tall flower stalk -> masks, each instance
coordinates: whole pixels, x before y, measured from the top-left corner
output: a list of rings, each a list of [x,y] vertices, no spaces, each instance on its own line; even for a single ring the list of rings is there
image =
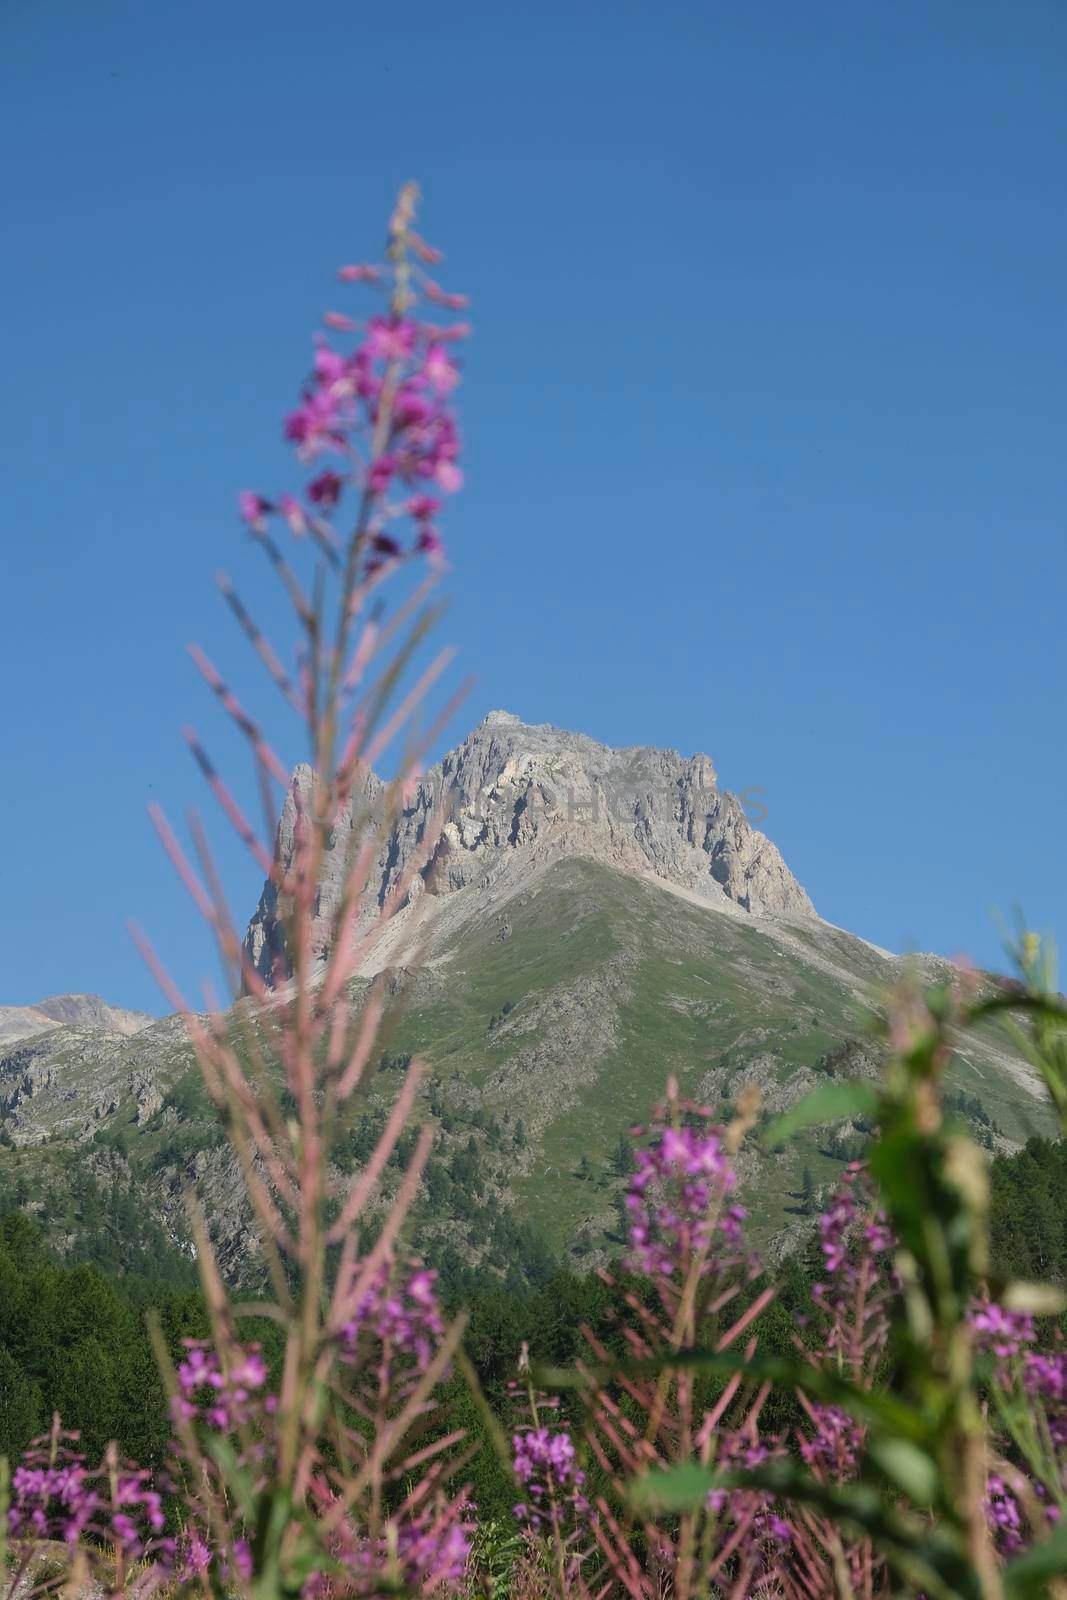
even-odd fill
[[[383,262],[341,267],[340,281],[380,295],[382,308],[368,317],[331,309],[315,342],[311,374],[283,429],[306,476],[300,494],[241,493],[240,516],[280,580],[297,625],[300,647],[287,667],[225,577],[222,592],[274,685],[305,727],[311,780],[294,783],[259,725],[201,649],[193,659],[249,745],[265,816],[258,833],[193,732],[188,741],[223,812],[272,883],[283,933],[266,974],[250,961],[223,898],[203,827],[194,819],[195,862],[190,860],[161,812],[152,813],[163,843],[213,933],[233,991],[246,997],[233,1012],[200,1016],[184,1001],[142,934],[137,940],[187,1024],[201,1070],[243,1174],[273,1295],[269,1301],[233,1308],[214,1258],[209,1221],[189,1202],[213,1329],[210,1353],[193,1351],[170,1382],[182,1470],[214,1575],[264,1597],[301,1592],[309,1583],[360,1590],[455,1581],[466,1551],[465,1512],[451,1485],[461,1436],[441,1429],[431,1443],[414,1443],[460,1336],[461,1324],[443,1325],[430,1274],[403,1262],[403,1230],[427,1157],[431,1135],[423,1131],[391,1202],[382,1199],[382,1174],[417,1103],[422,1064],[412,1062],[376,1149],[355,1176],[341,1182],[333,1159],[368,1081],[387,1000],[381,979],[356,1007],[348,987],[369,950],[415,888],[445,820],[438,813],[405,871],[379,904],[369,890],[373,864],[441,720],[415,733],[415,714],[450,658],[444,651],[417,672],[417,652],[434,618],[430,595],[443,566],[439,513],[462,482],[459,431],[450,400],[461,375],[453,352],[467,325],[428,320],[427,304],[451,313],[465,304],[428,275],[440,256],[415,232],[416,189],[407,185],[391,216]],[[248,1318],[271,1318],[285,1330],[280,1382],[269,1408],[258,1403],[249,1376],[259,1372],[240,1330]],[[405,746],[384,808],[360,810],[368,774],[381,755]],[[340,894],[324,925],[322,888],[343,815],[347,822]],[[290,849],[274,851],[279,786],[295,815]],[[382,595],[415,562],[426,569],[388,617]],[[189,1374],[214,1404],[193,1404]]]

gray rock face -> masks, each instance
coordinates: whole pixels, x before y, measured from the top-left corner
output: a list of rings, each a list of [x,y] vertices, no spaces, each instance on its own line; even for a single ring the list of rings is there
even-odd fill
[[[163,1105],[160,1083],[167,1084],[175,1061],[188,1062],[187,1030],[181,1017],[158,1020],[146,1018],[146,1025],[133,1033],[78,1023],[50,1026],[11,1043],[0,1042],[0,1121],[9,1142],[18,1146],[38,1144],[54,1137],[83,1139],[121,1113],[140,1127]]]
[[[336,827],[321,884],[315,956],[326,956],[328,932],[357,843],[367,842],[377,817],[380,831],[364,923],[397,886],[420,850],[439,806],[449,817],[431,855],[412,878],[406,899],[452,896],[475,885],[488,888],[504,875],[516,881],[551,859],[580,855],[661,880],[720,907],[752,916],[815,917],[813,905],[772,842],[751,825],[736,797],[718,788],[711,759],[644,747],[614,750],[587,737],[544,725],[530,726],[508,712],[494,711],[412,789],[393,815],[386,816],[389,790],[373,773]],[[253,966],[269,983],[284,945],[277,890],[267,883],[247,934],[246,949]],[[297,812],[309,794],[310,768],[297,768],[280,824],[277,847],[282,863],[291,860]]]

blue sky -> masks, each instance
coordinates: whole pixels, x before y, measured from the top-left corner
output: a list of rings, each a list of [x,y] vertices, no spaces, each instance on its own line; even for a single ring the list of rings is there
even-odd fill
[[[1067,14],[1059,0],[945,0],[484,4],[295,7],[271,1],[7,0],[0,15],[0,104],[8,154],[3,289],[3,744],[0,1003],[92,988],[120,1004],[160,1006],[123,929],[128,914],[143,920],[190,991],[211,967],[206,942],[149,830],[144,803],[159,798],[176,818],[200,795],[178,730],[187,719],[228,748],[183,649],[198,637],[262,712],[270,707],[212,589],[215,568],[231,569],[278,629],[284,615],[245,547],[232,507],[238,488],[285,486],[279,420],[297,392],[319,310],[337,299],[332,268],[374,252],[393,190],[412,175],[424,186],[424,230],[448,252],[447,281],[475,298],[462,401],[469,488],[449,506],[453,606],[446,627],[478,684],[453,736],[495,705],[605,739],[709,751],[727,787],[764,789],[769,831],[825,916],[883,944],[1000,958],[995,910],[1063,931],[1065,489]],[[250,912],[258,889],[256,868],[224,852],[234,903]],[[283,721],[285,754],[302,753]]]

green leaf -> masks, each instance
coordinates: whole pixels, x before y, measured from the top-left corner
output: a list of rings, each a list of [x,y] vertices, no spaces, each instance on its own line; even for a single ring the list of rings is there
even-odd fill
[[[924,1450],[906,1439],[890,1437],[872,1437],[868,1445],[868,1455],[881,1471],[920,1508],[931,1507],[937,1500],[940,1481],[939,1469],[933,1458]]]
[[[257,1515],[258,1498],[253,1478],[240,1463],[229,1440],[221,1436],[213,1436],[207,1443],[207,1452],[215,1461],[228,1491],[244,1519],[250,1523],[254,1522]]]
[[[857,1114],[869,1115],[877,1111],[878,1097],[873,1085],[862,1080],[852,1080],[844,1083],[826,1083],[817,1087],[768,1126],[763,1137],[764,1144],[770,1148],[783,1144],[799,1131],[822,1123],[845,1120]]]
[[[701,1507],[710,1491],[721,1482],[721,1474],[697,1462],[690,1461],[669,1469],[654,1471],[633,1480],[629,1486],[629,1497],[636,1508],[642,1511],[661,1512],[681,1512]]]

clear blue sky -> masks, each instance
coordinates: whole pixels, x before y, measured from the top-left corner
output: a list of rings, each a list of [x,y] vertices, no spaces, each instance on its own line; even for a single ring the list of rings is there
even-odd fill
[[[479,684],[454,736],[493,705],[625,743],[708,750],[727,786],[765,789],[770,832],[826,917],[884,944],[1000,958],[995,908],[1064,931],[1065,649],[1067,11],[1060,0],[796,0],[365,5],[247,0],[6,0],[0,12],[0,103],[6,160],[0,439],[3,459],[2,1003],[91,988],[122,1004],[160,1005],[123,931],[129,913],[145,922],[190,990],[210,967],[203,934],[155,845],[143,807],[159,797],[177,818],[199,791],[177,730],[190,717],[216,745],[220,725],[183,652],[198,637],[264,710],[259,678],[224,619],[210,576],[224,564],[271,610],[232,510],[238,488],[283,486],[279,419],[294,397],[336,263],[373,254],[393,189],[411,175],[425,187],[425,231],[448,251],[448,281],[473,293],[475,328],[462,396],[469,487],[449,508],[454,604],[448,628]],[[258,876],[234,851],[225,857],[236,902],[251,910]]]

